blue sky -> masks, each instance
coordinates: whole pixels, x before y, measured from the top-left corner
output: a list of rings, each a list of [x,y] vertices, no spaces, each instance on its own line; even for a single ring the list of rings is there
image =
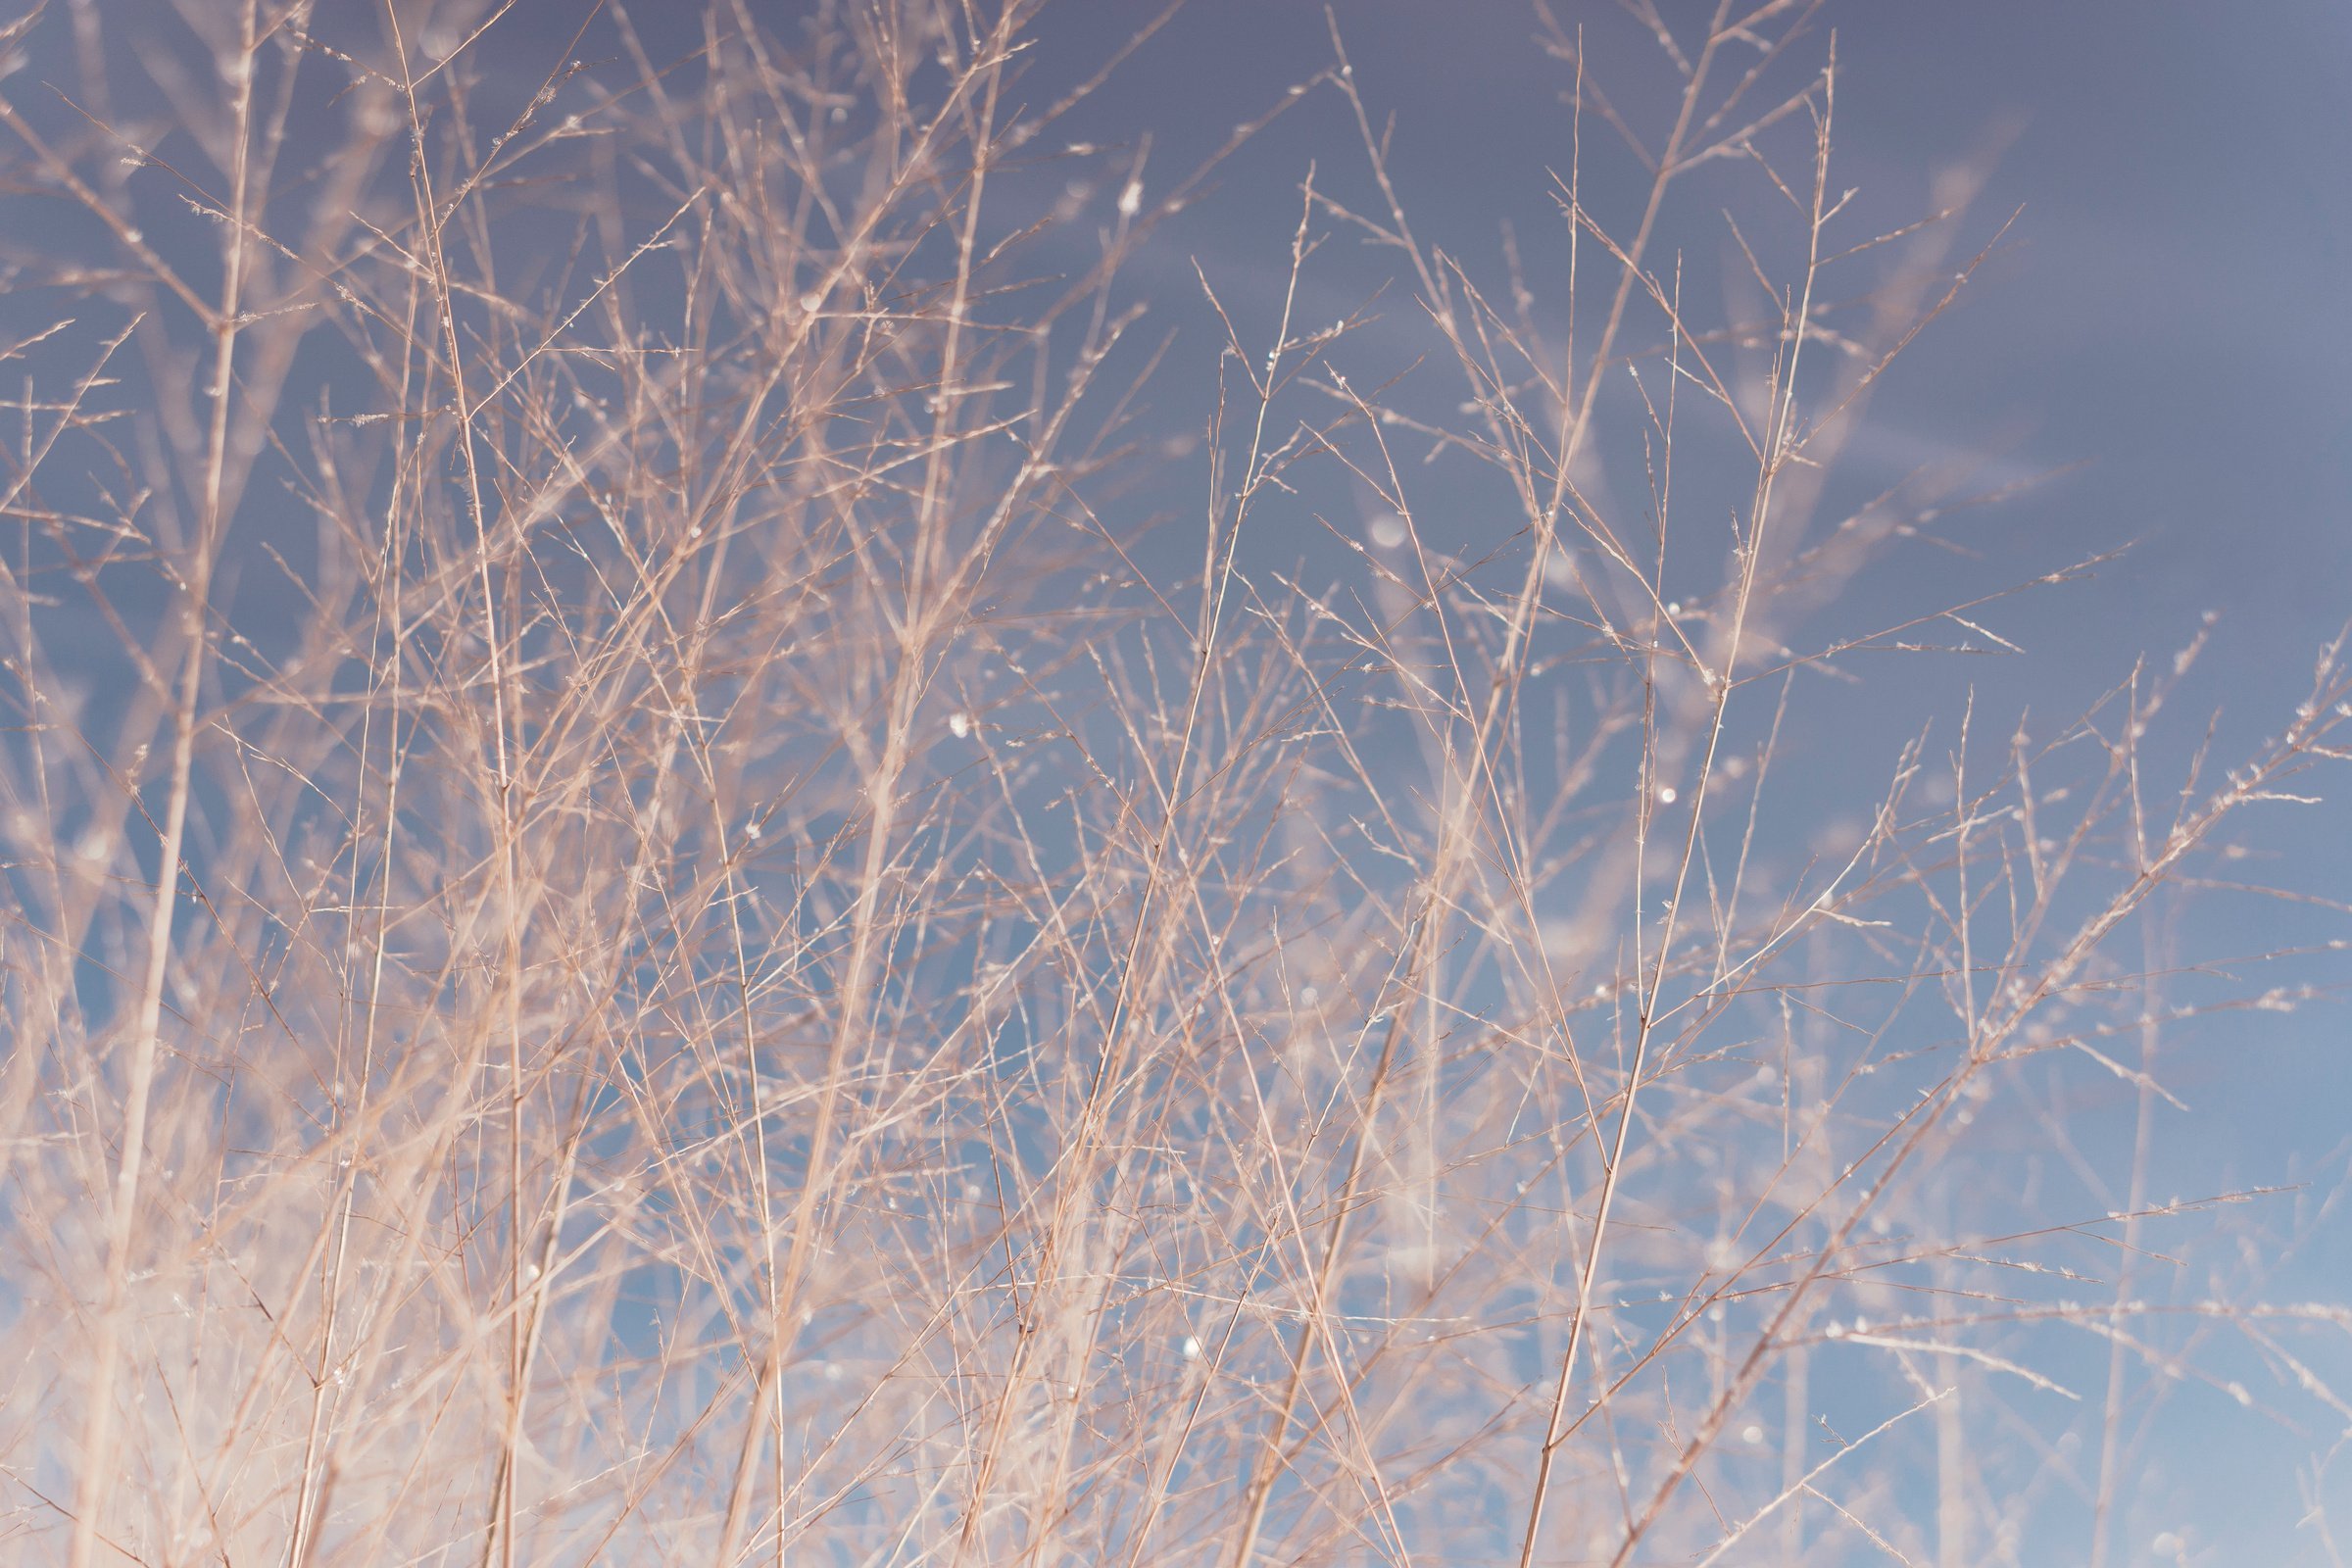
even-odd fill
[[[2349,608],[2352,397],[2329,350],[2352,324],[2342,279],[2352,248],[2352,183],[2343,176],[2352,13],[2325,3],[2095,5],[1997,0],[1966,5],[1829,6],[1840,55],[1837,183],[1863,187],[1861,211],[1898,221],[1925,208],[1936,170],[2002,145],[1975,219],[2020,213],[2001,257],[1948,326],[1925,336],[1880,410],[1886,449],[1972,445],[2023,429],[2018,461],[2037,467],[2086,462],[2082,476],[2008,511],[1995,524],[2005,545],[2096,549],[2141,540],[2139,555],[2066,617],[2082,651],[2168,647],[2211,608],[2234,622],[2219,662],[2254,680],[2275,660],[2299,667]],[[1353,4],[1336,12],[1374,112],[1395,111],[1397,182],[1419,223],[1475,262],[1491,262],[1497,222],[1556,227],[1547,177],[1569,159],[1562,66],[1535,49],[1532,9],[1506,0],[1460,5]],[[1153,167],[1178,170],[1328,58],[1322,8],[1307,3],[1188,5],[1099,112],[1153,127]],[[1323,103],[1266,136],[1169,248],[1196,254],[1209,270],[1279,268],[1292,215],[1289,191],[1309,157],[1352,195],[1357,172],[1337,104]],[[1557,7],[1564,26],[1584,21],[1597,60],[1655,82],[1635,29],[1611,6]],[[1065,11],[1058,24],[1107,35],[1146,9],[1133,4]]]

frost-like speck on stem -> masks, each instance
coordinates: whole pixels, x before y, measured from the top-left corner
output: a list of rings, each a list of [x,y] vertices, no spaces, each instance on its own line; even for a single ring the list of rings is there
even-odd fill
[[[952,734],[957,739],[967,739],[974,729],[970,715],[959,710],[949,715],[948,726]]]

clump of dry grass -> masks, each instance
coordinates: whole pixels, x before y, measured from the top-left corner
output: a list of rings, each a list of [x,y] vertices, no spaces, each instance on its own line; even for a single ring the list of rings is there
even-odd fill
[[[1139,395],[1165,347],[1119,273],[1208,173],[1147,192],[1137,152],[1065,153],[1054,131],[1125,60],[1042,102],[1021,78],[1034,7],[820,6],[797,32],[724,0],[679,58],[608,7],[612,58],[499,56],[505,11],[396,5],[377,15],[251,1],[187,10],[174,43],[116,40],[88,3],[21,25],[67,36],[81,84],[64,103],[13,90],[13,330],[27,384],[8,466],[5,1068],[9,1551],[24,1562],[504,1562],[2122,1561],[2152,1380],[2217,1380],[2244,1347],[2280,1375],[2272,1407],[2343,1411],[2323,1371],[2346,1311],[2157,1261],[2205,1202],[2157,1197],[2171,1041],[2194,1013],[2301,1001],[2305,976],[2208,986],[2181,923],[2242,814],[2304,794],[2352,698],[2332,643],[2285,725],[2234,766],[2164,764],[2147,737],[2196,646],[2056,728],[1941,714],[1852,797],[1782,737],[1860,655],[1934,641],[2005,648],[1978,602],[1886,606],[1847,590],[1971,497],[1932,472],[1846,509],[1831,476],[1885,369],[1967,278],[1964,210],[1877,236],[1841,225],[1828,37],[1793,0],[1651,28],[1683,86],[1656,122],[1596,95],[1579,33],[1552,27],[1580,136],[1622,133],[1650,174],[1638,209],[1598,213],[1565,162],[1560,282],[1490,281],[1415,230],[1342,41],[1298,105],[1355,129],[1300,185],[1286,289],[1262,299],[1202,278],[1227,338],[1199,454],[1167,459]],[[1701,320],[1658,233],[1694,172],[1749,166],[1762,203],[1730,235],[1768,311]],[[1414,295],[1377,307],[1432,363],[1394,378],[1353,316],[1307,322],[1320,246],[1367,239]],[[2090,1151],[2051,1084],[2123,1085],[2132,1138]],[[1205,498],[1186,533],[1129,521],[1161,463]],[[2022,1186],[2004,1126],[2073,1168]],[[1316,527],[1327,494],[1375,518]]]

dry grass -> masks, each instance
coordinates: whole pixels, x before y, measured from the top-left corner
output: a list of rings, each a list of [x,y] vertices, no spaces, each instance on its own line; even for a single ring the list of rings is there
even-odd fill
[[[1656,27],[1679,102],[1602,98],[1570,18],[1548,25],[1582,141],[1558,183],[1560,268],[1462,262],[1415,229],[1388,174],[1385,120],[1344,56],[1269,109],[1353,129],[1300,181],[1285,287],[1262,298],[1202,275],[1225,344],[1164,340],[1120,273],[1211,174],[1146,181],[1139,148],[1066,153],[1057,123],[1152,50],[1055,99],[1022,77],[1034,6],[820,5],[804,31],[718,0],[699,51],[662,58],[609,5],[594,59],[504,52],[493,8],[198,3],[158,42],[74,0],[24,33],[79,85],[7,84],[16,435],[7,458],[3,1155],[6,1556],[81,1564],[2056,1562],[2140,1561],[2167,1390],[2208,1380],[2308,1441],[2318,1542],[2347,1308],[2270,1293],[2277,1239],[2182,1267],[2204,1200],[2165,1195],[2171,1063],[2208,1015],[2306,999],[2341,906],[2278,903],[2244,956],[2197,908],[2250,908],[2235,825],[2309,793],[2352,694],[2331,643],[2281,728],[2231,765],[2158,743],[2198,643],[2063,725],[1943,711],[1887,755],[1791,756],[1787,737],[1872,655],[2011,654],[1983,596],[1907,606],[1862,590],[1975,502],[1965,471],[1920,473],[1850,506],[1837,466],[1889,363],[1952,301],[1998,226],[1955,209],[1876,236],[1840,214],[1831,40],[1815,4],[1766,0]],[[1736,172],[1756,198],[1718,238],[1765,307],[1699,318],[1661,232]],[[1400,290],[1331,325],[1306,319],[1325,244],[1367,240]],[[1634,209],[1592,211],[1580,170],[1621,133],[1651,173]],[[1155,366],[1216,355],[1215,407],[1143,412]],[[1163,528],[1134,521],[1173,482],[1197,510]],[[1392,377],[1372,318],[1424,362]]]

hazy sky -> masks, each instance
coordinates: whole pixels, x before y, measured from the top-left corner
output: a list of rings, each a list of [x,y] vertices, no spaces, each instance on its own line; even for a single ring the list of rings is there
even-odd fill
[[[2146,541],[2136,561],[2068,608],[2086,636],[2127,658],[2142,639],[2168,644],[2209,608],[2233,617],[2226,658],[2251,679],[2268,659],[2305,664],[2313,641],[2352,608],[2346,388],[2334,351],[2352,320],[2341,279],[2352,251],[2352,186],[2342,167],[2352,103],[2352,10],[2324,0],[2112,5],[2045,0],[1974,0],[1967,4],[1829,5],[1840,61],[1836,184],[1861,186],[1870,210],[1896,221],[1925,208],[1934,171],[2006,141],[1969,232],[2021,209],[2003,255],[1948,323],[1925,336],[1879,410],[1886,446],[1976,443],[2024,425],[2018,459],[2035,467],[2087,461],[2079,478],[2006,510],[1993,536],[2028,549],[2058,535],[2060,551]],[[1376,0],[1337,8],[1368,102],[1396,116],[1393,156],[1403,196],[1424,229],[1491,266],[1497,220],[1557,227],[1547,174],[1569,161],[1566,67],[1536,49],[1533,8],[1514,0],[1441,5]],[[1103,115],[1154,127],[1154,166],[1177,169],[1330,56],[1320,5],[1214,0],[1188,6],[1125,76]],[[1270,133],[1180,239],[1208,264],[1278,266],[1292,214],[1289,191],[1309,156],[1343,188],[1358,183],[1336,103]],[[1553,13],[1637,82],[1659,80],[1637,30],[1613,5],[1560,5]],[[1146,6],[1070,7],[1055,25],[1109,35]],[[1640,88],[1609,81],[1621,102],[1640,103]],[[1664,14],[1697,21],[1705,8],[1682,4]]]

